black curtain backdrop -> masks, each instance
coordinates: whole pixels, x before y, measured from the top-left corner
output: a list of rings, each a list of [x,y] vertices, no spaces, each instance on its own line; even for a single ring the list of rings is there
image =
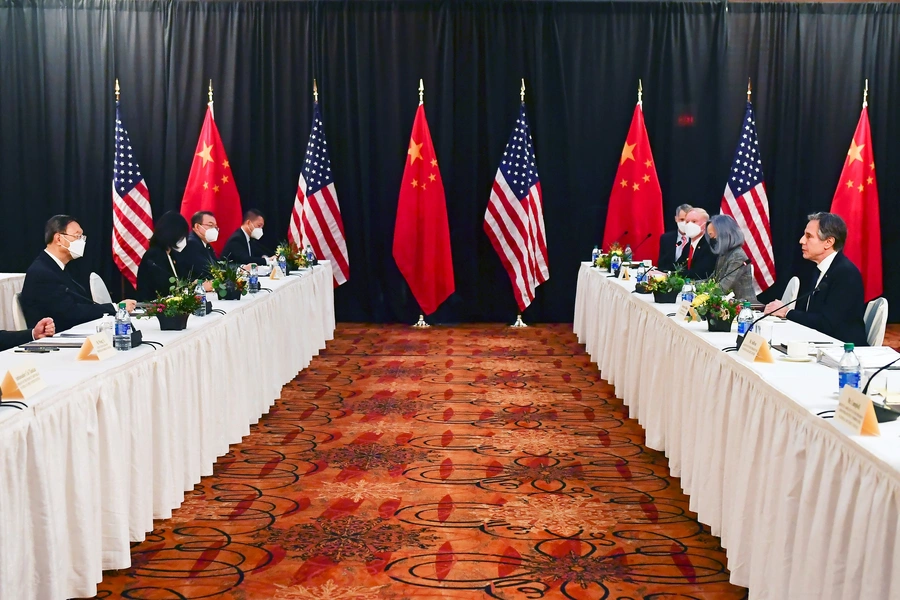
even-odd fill
[[[122,86],[122,110],[157,216],[180,205],[206,105],[208,79],[214,80],[216,118],[245,208],[258,207],[267,214],[265,241],[270,247],[285,237],[311,122],[312,78],[316,77],[351,260],[350,282],[336,290],[337,317],[345,321],[412,322],[419,311],[390,254],[396,205],[420,78],[424,79],[426,110],[446,189],[457,289],[431,321],[510,321],[517,313],[509,280],[481,227],[495,171],[517,114],[520,77],[526,79],[528,107],[543,190],[551,276],[524,317],[530,321],[567,321],[572,318],[577,270],[602,235],[608,199],[641,77],[644,88],[644,111],[664,197],[668,227],[674,207],[686,201],[717,213],[744,110],[747,78],[752,77],[779,279],[769,296],[779,295],[790,276],[807,268],[797,245],[808,212],[828,209],[860,111],[864,78],[869,77],[871,117],[881,205],[886,291],[893,319],[900,317],[900,279],[890,261],[899,249],[900,226],[891,218],[900,208],[900,115],[890,107],[900,92],[900,4],[743,4],[659,2],[347,1],[0,1],[0,204],[6,216],[0,241],[3,271],[23,271],[41,248],[43,221],[60,211],[76,215],[89,236],[86,257],[71,264],[82,276],[96,270],[118,297],[122,281],[111,260],[111,171],[115,77]]]

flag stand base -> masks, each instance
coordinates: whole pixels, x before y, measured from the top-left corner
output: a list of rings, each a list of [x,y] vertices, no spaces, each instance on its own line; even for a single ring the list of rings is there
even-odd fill
[[[515,328],[525,328],[529,327],[523,322],[521,314],[518,314],[515,323],[510,326],[510,327]]]
[[[411,327],[415,328],[427,328],[431,327],[424,319],[424,315],[419,314],[419,320]]]

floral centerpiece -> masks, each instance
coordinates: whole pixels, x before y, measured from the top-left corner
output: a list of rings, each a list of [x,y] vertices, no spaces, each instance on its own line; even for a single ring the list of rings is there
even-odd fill
[[[709,331],[727,332],[731,330],[732,323],[736,317],[740,307],[740,301],[733,298],[733,294],[726,294],[719,284],[715,280],[711,279],[697,284],[697,293],[692,303],[692,307],[699,316],[707,320]]]
[[[248,286],[246,274],[241,269],[240,265],[233,264],[226,260],[221,260],[211,264],[209,268],[213,290],[217,293],[219,300],[238,300],[248,292]]]
[[[158,295],[156,299],[146,304],[144,314],[137,316],[146,318],[155,317],[159,320],[160,330],[185,330],[189,316],[199,310],[201,306],[201,299],[193,293],[197,282],[178,279],[172,276],[169,280],[171,284],[169,295]]]
[[[685,279],[678,271],[672,273],[658,274],[650,276],[644,285],[646,291],[654,294],[655,303],[675,303],[685,283]]]
[[[288,272],[292,269],[297,269],[305,266],[305,258],[302,252],[297,245],[292,242],[283,241],[276,247],[275,254],[276,258],[284,255]],[[288,275],[287,271],[284,275]]]
[[[604,269],[610,269],[611,257],[615,255],[620,257],[620,259],[624,259],[624,250],[618,242],[614,242],[610,247],[606,254],[601,254],[597,259],[594,266]]]

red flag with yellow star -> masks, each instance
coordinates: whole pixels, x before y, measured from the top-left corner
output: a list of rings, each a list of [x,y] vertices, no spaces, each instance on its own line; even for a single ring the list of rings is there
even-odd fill
[[[603,239],[603,250],[607,251],[612,243],[617,242],[623,247],[630,245],[634,253],[634,260],[651,259],[655,264],[658,258],[659,243],[658,238],[664,231],[662,196],[640,102],[637,103],[624,145],[609,202]]]
[[[843,252],[860,270],[863,279],[865,300],[870,300],[881,295],[883,291],[883,283],[879,201],[875,175],[875,166],[867,108],[865,103],[840,177],[830,211],[841,216],[847,224],[848,233]]]
[[[182,202],[180,212],[189,223],[193,214],[202,210],[212,212],[216,218],[219,229],[218,240],[210,245],[220,254],[227,240],[242,224],[242,210],[239,196],[226,153],[213,117],[211,105],[207,111],[200,135]]]
[[[399,268],[424,314],[432,314],[443,301],[455,291],[455,287],[445,195],[437,160],[425,115],[424,106],[420,102],[414,121],[399,197],[393,244],[393,255]]]

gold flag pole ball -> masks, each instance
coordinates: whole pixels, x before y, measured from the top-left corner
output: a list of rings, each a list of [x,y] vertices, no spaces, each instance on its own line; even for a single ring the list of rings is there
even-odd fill
[[[419,320],[411,327],[415,328],[430,328],[431,326],[424,319],[424,315],[420,314],[419,316]]]
[[[518,313],[515,323],[510,326],[510,327],[515,328],[527,328],[528,326],[522,319],[522,315]]]

